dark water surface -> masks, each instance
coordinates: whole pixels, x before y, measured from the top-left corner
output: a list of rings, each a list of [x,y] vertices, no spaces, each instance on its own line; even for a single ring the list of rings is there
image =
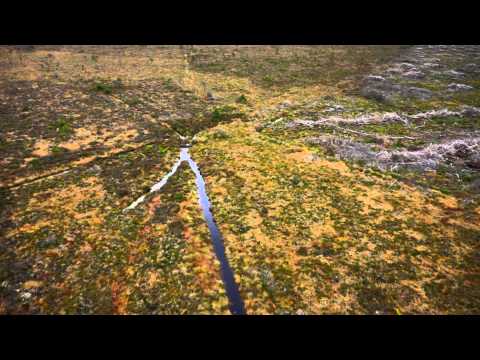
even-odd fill
[[[206,190],[205,182],[197,165],[190,156],[188,152],[188,148],[181,148],[181,160],[187,160],[195,175],[196,179],[195,179],[201,207],[210,232],[215,254],[220,263],[222,280],[223,280],[227,296],[229,300],[230,310],[232,314],[245,314],[244,304],[239,292],[238,287],[234,279],[234,275],[226,256],[223,238],[215,222],[210,209],[210,202]]]
[[[215,222],[210,209],[210,202],[206,190],[205,182],[197,165],[190,156],[188,148],[181,148],[180,154],[180,158],[175,164],[170,172],[164,176],[161,181],[157,183],[151,188],[150,192],[154,192],[159,190],[166,184],[168,180],[177,170],[179,166],[183,161],[187,161],[195,176],[195,180],[201,207],[210,232],[215,254],[220,263],[221,275],[229,302],[230,312],[235,315],[245,314],[245,310],[243,301],[240,295],[238,287],[235,281],[233,272],[230,266],[226,255],[223,238]],[[145,200],[146,195],[143,195],[124,210],[132,209]]]

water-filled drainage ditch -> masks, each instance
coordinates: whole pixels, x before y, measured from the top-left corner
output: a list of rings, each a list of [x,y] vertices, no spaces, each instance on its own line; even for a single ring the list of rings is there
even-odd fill
[[[180,159],[175,163],[170,172],[165,175],[160,181],[151,187],[150,193],[158,191],[165,185],[170,177],[174,175],[180,165],[183,161],[187,161],[191,169],[195,175],[195,181],[199,198],[199,202],[206,222],[209,229],[215,254],[220,263],[220,267],[221,275],[229,302],[230,313],[237,315],[245,314],[244,304],[239,292],[238,286],[235,281],[233,272],[229,264],[225,251],[224,241],[219,229],[214,220],[210,207],[210,202],[206,190],[205,182],[197,165],[190,156],[188,148],[181,148],[180,155]],[[125,211],[133,209],[143,202],[148,194],[144,194],[123,210]]]

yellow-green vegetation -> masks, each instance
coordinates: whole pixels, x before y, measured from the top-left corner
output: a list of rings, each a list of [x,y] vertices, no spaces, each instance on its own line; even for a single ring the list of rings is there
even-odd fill
[[[150,197],[148,205],[124,215],[121,211],[128,203],[131,190],[139,186],[134,163],[143,162],[140,156],[108,163],[100,163],[103,169],[100,175],[92,169],[33,185],[24,186],[22,192],[8,195],[8,200],[17,204],[16,210],[10,214],[9,219],[16,226],[5,232],[1,259],[3,280],[7,286],[16,285],[19,289],[19,301],[11,302],[13,295],[4,290],[1,305],[3,311],[26,313],[52,313],[67,314],[84,313],[145,314],[149,313],[172,314],[217,314],[228,313],[228,305],[211,245],[207,228],[199,208],[192,175],[184,170],[173,177],[162,193]],[[176,151],[161,157],[152,156],[156,161],[142,187],[151,187],[157,173],[165,173],[176,156]],[[128,174],[122,174],[119,169],[129,165]],[[144,163],[136,168],[146,168]],[[144,191],[132,191],[138,195]]]
[[[332,160],[297,141],[282,140],[257,133],[252,125],[237,121],[211,130],[200,137],[192,152],[204,173],[213,203],[213,211],[224,235],[228,254],[233,268],[239,279],[240,288],[249,313],[265,314],[276,313],[403,313],[468,313],[478,308],[478,264],[476,254],[480,225],[480,205],[476,207],[467,217],[455,198],[435,191],[424,191],[397,181],[390,176],[356,167],[349,167],[344,162]],[[225,138],[220,139],[215,135],[221,131]]]
[[[436,109],[455,110],[466,105],[480,108],[480,79],[478,50],[474,47],[343,46],[36,46],[29,52],[0,45],[0,313],[71,314],[229,314],[229,304],[218,261],[198,200],[194,174],[184,162],[159,192],[152,193],[134,210],[122,211],[166,175],[179,158],[180,147],[191,144],[190,153],[205,178],[213,215],[224,238],[226,252],[248,314],[463,314],[480,312],[480,172],[471,158],[453,158],[426,172],[404,168],[384,172],[361,161],[340,158],[333,150],[306,140],[327,135],[370,146],[373,151],[413,151],[454,139],[480,136],[479,114],[393,122],[293,128],[287,126],[297,120],[315,120],[329,116],[348,118],[375,113],[415,114]],[[364,93],[365,77],[372,74],[386,77],[385,95]],[[468,90],[450,91],[451,83],[459,84]],[[408,95],[412,88],[418,97]]]

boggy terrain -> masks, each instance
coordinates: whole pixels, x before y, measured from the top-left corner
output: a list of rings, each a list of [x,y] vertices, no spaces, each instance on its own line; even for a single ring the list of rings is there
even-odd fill
[[[0,313],[93,314],[230,314],[232,308],[222,268],[201,208],[194,174],[184,161],[159,191],[148,191],[165,176],[179,159],[180,148],[191,145],[190,154],[202,173],[211,206],[246,314],[463,314],[480,312],[480,46],[5,46],[0,48],[0,197]],[[146,199],[134,208],[126,209],[143,194]]]

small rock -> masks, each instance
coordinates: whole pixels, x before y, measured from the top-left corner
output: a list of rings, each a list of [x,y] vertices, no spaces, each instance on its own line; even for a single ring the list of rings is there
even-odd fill
[[[475,180],[470,184],[469,189],[472,191],[480,192],[480,179],[477,179]]]
[[[471,73],[478,72],[479,68],[479,66],[477,64],[472,63],[464,65],[462,69],[461,70],[467,73]]]
[[[301,179],[298,175],[294,175],[291,179],[292,184],[296,186],[299,186],[300,182],[301,184]]]
[[[476,154],[472,156],[471,156],[469,160],[467,161],[467,165],[471,167],[472,168],[476,169],[480,169],[480,154]]]
[[[306,256],[308,255],[308,251],[306,247],[301,247],[297,250],[297,254],[301,256]]]
[[[342,112],[344,111],[344,107],[341,105],[333,105],[329,107],[324,111],[327,112]]]
[[[421,99],[426,99],[430,98],[433,94],[434,93],[430,90],[424,88],[412,87],[411,87],[406,89],[406,95],[409,96]]]
[[[208,91],[207,94],[207,100],[212,101],[217,99],[216,96],[215,97],[211,91]]]
[[[48,247],[54,246],[57,244],[58,240],[56,234],[52,233],[50,233],[45,239],[38,242],[38,245],[43,248]]]
[[[480,116],[480,109],[475,107],[468,106],[464,106],[462,110],[462,115],[464,116],[471,117]]]
[[[121,187],[116,189],[116,194],[120,197],[124,197],[128,195],[129,195],[130,192],[129,192],[128,188],[124,187]]]
[[[280,109],[284,109],[289,107],[293,104],[289,101],[287,100],[285,101],[284,101],[278,105],[279,110]]]
[[[260,125],[256,125],[255,128],[256,132],[260,132],[264,130],[265,129],[265,125],[263,124],[258,124]]]
[[[89,171],[94,173],[97,174],[101,173],[102,169],[98,164],[96,164],[89,168]]]
[[[449,71],[445,71],[444,74],[450,76],[457,78],[462,77],[465,75],[464,73],[453,70],[447,70]]]
[[[423,72],[417,71],[411,70],[413,71],[408,71],[403,74],[404,77],[411,79],[421,79],[425,77],[425,75]]]
[[[363,97],[381,102],[385,102],[388,98],[386,94],[380,90],[372,88],[366,87],[361,90],[361,94]]]
[[[472,88],[474,87],[465,84],[453,83],[452,83],[448,85],[448,90],[451,91],[466,91],[474,89]]]
[[[458,144],[454,144],[455,153],[455,157],[456,156],[460,158],[465,158],[469,156],[471,152],[471,151],[467,145],[462,143],[456,143]]]
[[[119,88],[123,86],[122,80],[121,79],[117,79],[113,81],[112,84],[115,87]]]
[[[386,73],[392,75],[401,74],[402,72],[402,70],[397,68],[390,68],[386,70]]]
[[[387,80],[384,77],[375,75],[370,75],[365,78],[366,81],[379,82],[381,82]]]
[[[405,71],[416,70],[416,66],[410,63],[404,62],[398,65],[399,68]]]
[[[440,66],[439,64],[430,62],[427,62],[423,64],[422,67],[429,68],[436,68]]]
[[[20,294],[20,298],[23,300],[29,300],[32,296],[33,295],[29,292],[24,292]]]
[[[310,154],[304,159],[309,162],[313,162],[321,158],[316,154]]]

